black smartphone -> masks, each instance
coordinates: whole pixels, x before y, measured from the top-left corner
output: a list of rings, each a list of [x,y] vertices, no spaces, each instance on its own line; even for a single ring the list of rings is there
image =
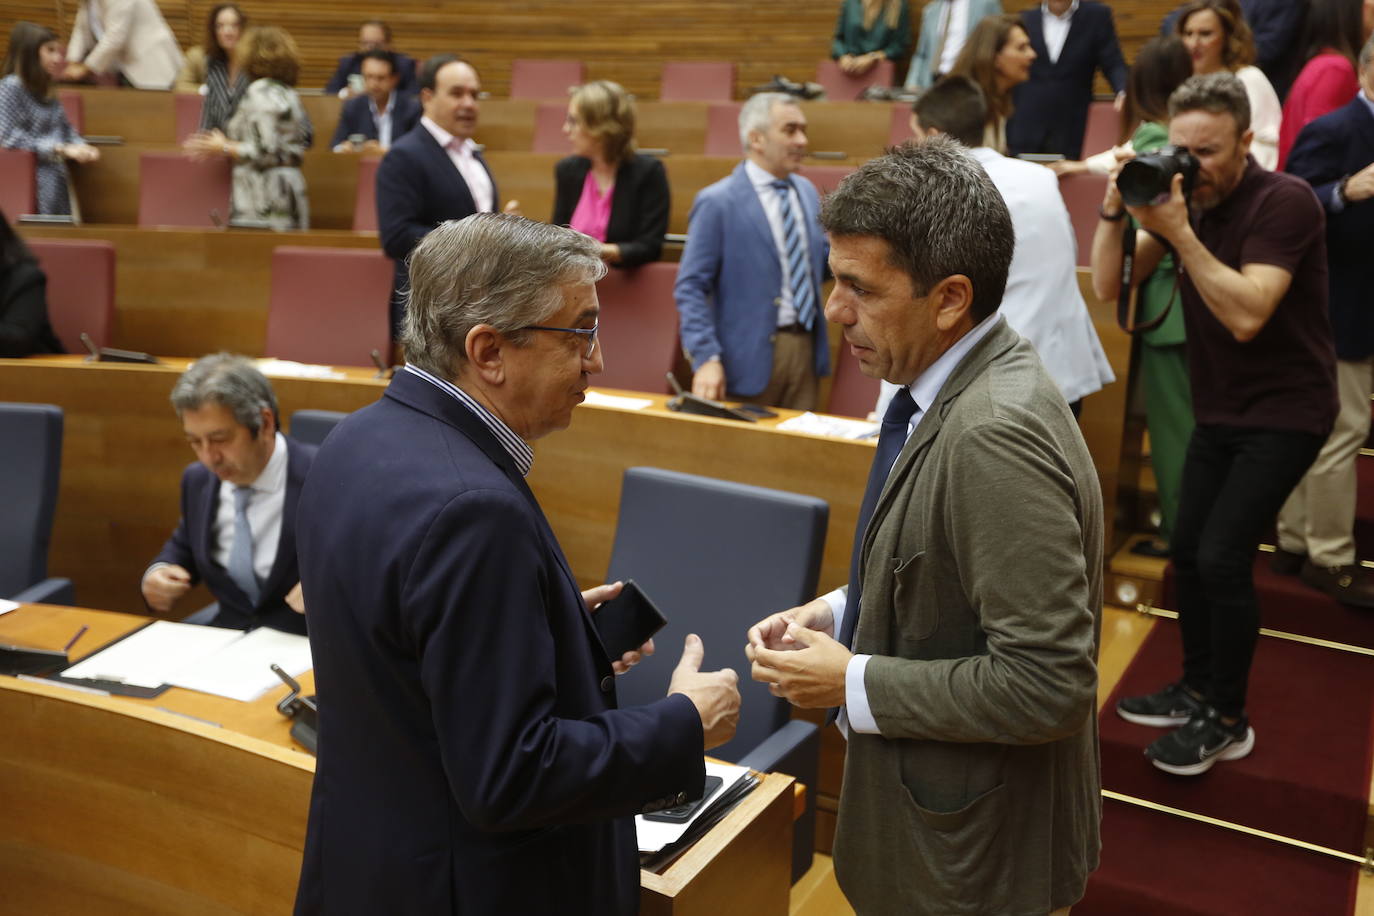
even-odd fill
[[[643,815],[646,820],[680,824],[688,821],[703,804],[712,797],[713,793],[722,785],[723,780],[720,776],[706,775],[702,797],[698,799],[676,807],[649,814]]]
[[[593,614],[593,619],[609,656],[612,661],[618,660],[627,652],[636,650],[667,623],[667,619],[636,583],[631,579],[625,581],[621,592],[618,596],[603,603]]]

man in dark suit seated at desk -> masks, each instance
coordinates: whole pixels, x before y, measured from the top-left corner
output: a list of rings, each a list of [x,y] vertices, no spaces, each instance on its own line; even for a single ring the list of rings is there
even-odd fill
[[[395,54],[387,51],[376,50],[365,52],[361,65],[365,93],[344,103],[331,145],[335,152],[354,150],[369,152],[384,151],[416,125],[421,117],[420,105],[412,95],[399,93]],[[351,138],[363,137],[361,144],[355,146]]]
[[[203,580],[219,605],[210,625],[241,629],[266,626],[303,635],[306,631],[295,538],[296,505],[316,448],[285,437],[279,430],[277,400],[269,382],[246,358],[220,353],[197,360],[178,380],[170,398],[198,461],[186,467],[181,484],[182,519],[141,581],[143,597],[152,610],[166,614],[195,583]]]
[[[594,282],[605,274],[598,242],[582,234],[510,215],[483,214],[443,224],[422,241],[411,258],[411,287],[403,335],[408,360],[379,401],[345,418],[321,449],[301,498],[299,545],[304,586],[313,604],[328,610],[312,621],[311,640],[320,705],[320,743],[296,913],[622,914],[638,912],[639,872],[633,815],[680,804],[704,791],[703,751],[732,736],[740,702],[733,669],[702,673],[703,644],[691,634],[662,701],[619,710],[613,674],[639,659],[637,652],[609,659],[591,618],[599,603],[620,592],[618,584],[582,591],[525,479],[534,457],[530,442],[567,426],[602,358],[596,335],[598,308]]]

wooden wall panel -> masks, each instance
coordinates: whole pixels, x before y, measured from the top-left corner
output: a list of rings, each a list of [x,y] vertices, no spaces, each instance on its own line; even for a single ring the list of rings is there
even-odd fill
[[[585,61],[590,77],[615,79],[643,98],[657,98],[660,64],[666,60],[720,59],[736,61],[740,89],[768,81],[777,72],[799,80],[811,78],[816,61],[828,56],[838,0],[740,3],[735,0],[581,0],[575,3],[547,0],[499,3],[484,0],[397,0],[384,5],[371,0],[243,0],[242,5],[255,22],[280,24],[294,34],[306,59],[301,86],[322,87],[339,57],[355,48],[357,22],[381,14],[392,24],[396,48],[418,57],[446,51],[468,55],[481,69],[487,90],[498,96],[506,96],[513,57],[576,58]],[[1128,60],[1142,41],[1153,34],[1176,0],[1122,0],[1111,3]],[[78,0],[0,2],[0,23],[25,18],[53,26],[66,36],[74,17]],[[199,43],[210,0],[158,0],[166,18],[185,48]],[[1006,0],[1005,7],[1012,12],[1034,5],[1026,0]],[[911,0],[914,22],[918,22],[923,0]]]

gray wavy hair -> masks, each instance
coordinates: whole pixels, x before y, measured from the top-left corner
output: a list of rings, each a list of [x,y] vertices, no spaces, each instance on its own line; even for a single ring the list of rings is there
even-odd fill
[[[400,339],[409,362],[441,378],[452,379],[466,359],[465,343],[468,332],[481,323],[496,328],[517,344],[524,341],[519,329],[543,322],[562,307],[561,285],[598,282],[606,273],[598,242],[582,233],[509,214],[483,213],[441,224],[422,239],[409,258],[410,281]]]
[[[215,404],[230,410],[239,424],[249,429],[255,438],[261,427],[261,409],[270,409],[278,429],[280,425],[277,401],[272,386],[249,358],[221,351],[198,359],[179,377],[173,388],[170,400],[179,418],[184,410],[197,410],[208,404]]]

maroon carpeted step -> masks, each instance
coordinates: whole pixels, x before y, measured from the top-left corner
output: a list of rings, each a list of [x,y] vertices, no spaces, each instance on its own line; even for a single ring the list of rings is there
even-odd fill
[[[1255,751],[1243,760],[1218,762],[1210,772],[1196,777],[1173,776],[1156,768],[1143,756],[1143,749],[1165,730],[1130,724],[1114,713],[1118,696],[1149,693],[1180,677],[1181,653],[1178,624],[1162,619],[1141,647],[1100,716],[1103,786],[1121,793],[1348,852],[1360,852],[1368,818],[1371,754],[1374,743],[1374,658],[1267,637],[1260,638],[1250,680],[1248,710],[1256,735]]]
[[[1283,576],[1273,573],[1269,565],[1271,554],[1259,552],[1255,561],[1254,578],[1261,614],[1261,625],[1270,629],[1374,649],[1374,610],[1352,608],[1305,584],[1297,576]],[[1166,567],[1161,587],[1159,606],[1173,611],[1178,609],[1173,564]]]
[[[1345,916],[1353,911],[1359,866],[1255,837],[1106,799],[1103,803],[1103,845],[1101,866],[1090,880],[1085,899],[1073,907],[1073,916],[1290,916],[1297,914]]]

